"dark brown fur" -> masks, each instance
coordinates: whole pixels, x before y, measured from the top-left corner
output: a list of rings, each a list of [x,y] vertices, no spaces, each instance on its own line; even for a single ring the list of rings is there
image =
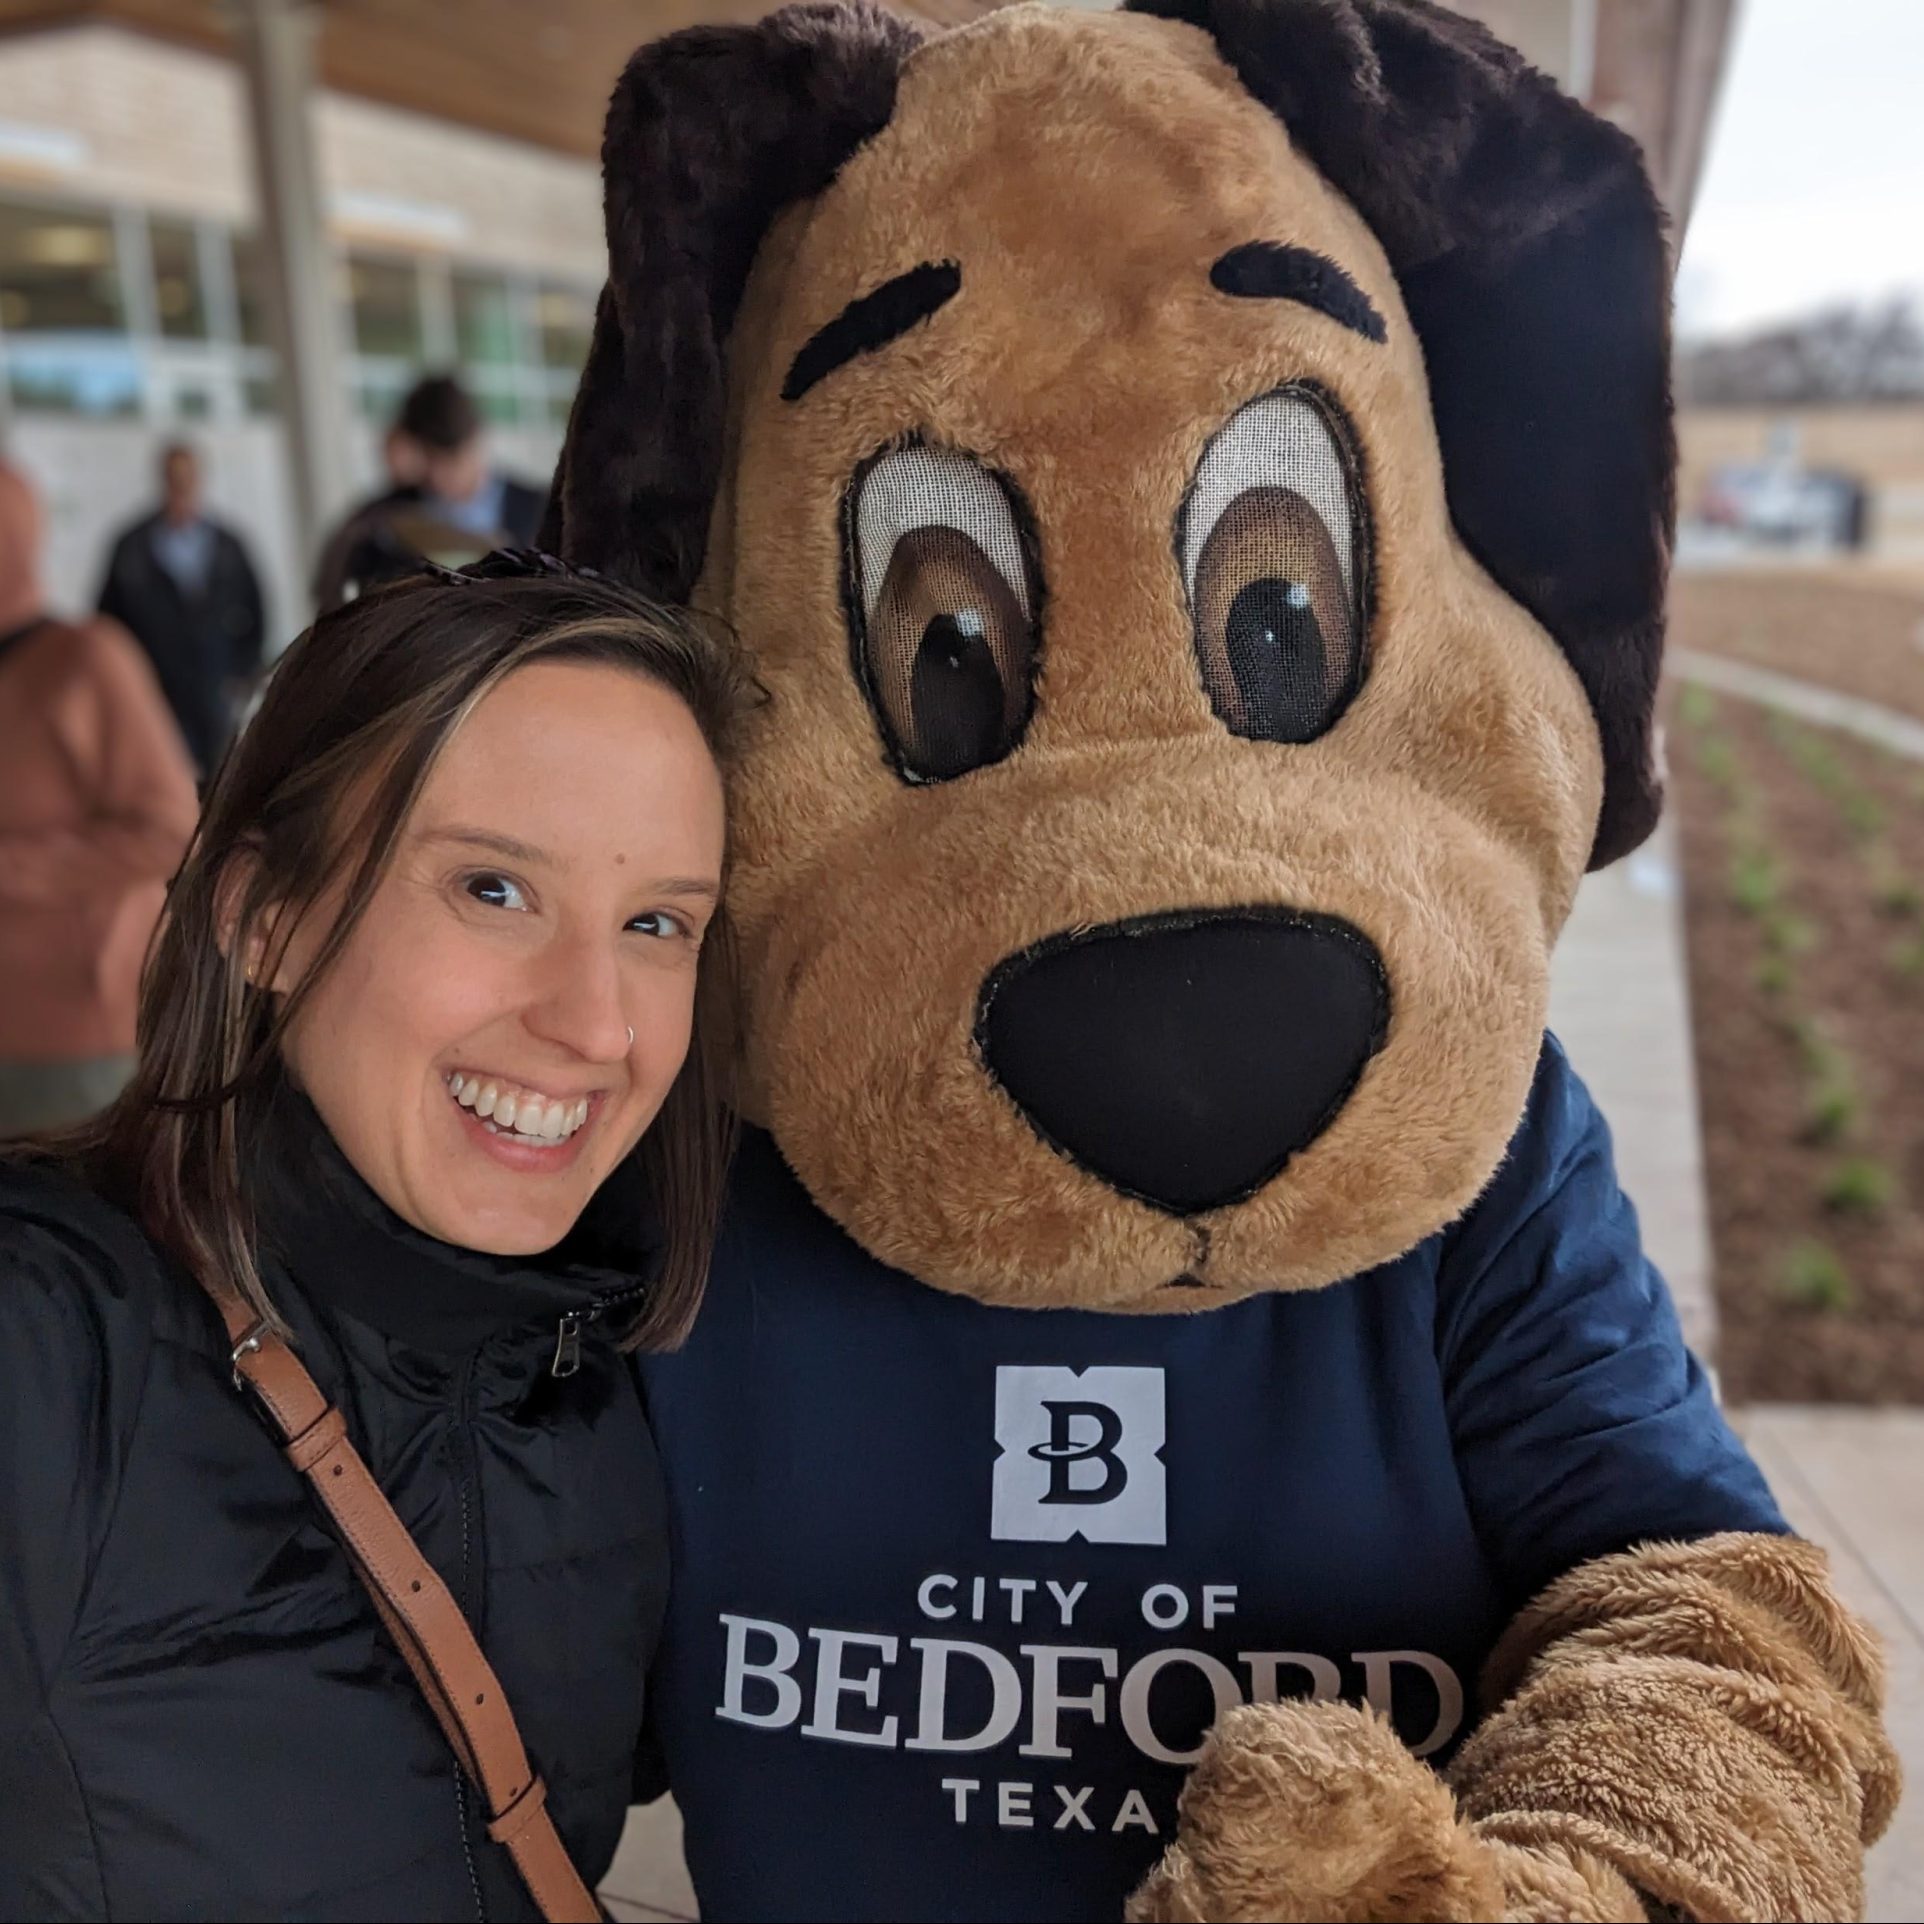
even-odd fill
[[[599,304],[589,360],[573,408],[546,535],[570,560],[616,574],[669,599],[685,600],[700,572],[721,468],[725,411],[724,349],[756,249],[781,208],[824,190],[847,157],[890,119],[901,60],[921,36],[907,21],[876,6],[809,4],[787,7],[751,27],[701,27],[644,46],[630,61],[611,98],[603,151],[611,278]]]

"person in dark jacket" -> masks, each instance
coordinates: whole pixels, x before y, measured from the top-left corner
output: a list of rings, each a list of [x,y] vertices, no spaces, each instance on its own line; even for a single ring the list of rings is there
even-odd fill
[[[236,1374],[215,1297],[238,1298],[288,1340],[477,1636],[510,1702],[563,1844],[590,1885],[606,1872],[624,1822],[666,1572],[661,1481],[625,1348],[677,1341],[700,1298],[728,1150],[719,996],[724,758],[744,683],[723,643],[613,586],[546,562],[398,584],[317,625],[292,651],[215,784],[144,983],[139,1064],[124,1096],[99,1122],[0,1159],[0,1917],[515,1919],[539,1915],[332,1527]]]
[[[381,582],[414,570],[423,558],[455,566],[496,545],[519,547],[535,541],[547,510],[547,492],[491,464],[482,414],[466,388],[451,374],[425,376],[407,393],[382,445],[390,486],[350,511],[325,544],[314,582],[316,606],[324,612]]]
[[[260,668],[265,634],[264,604],[256,569],[240,536],[205,513],[202,467],[194,448],[171,442],[160,456],[162,504],[121,531],[114,539],[98,600],[99,611],[128,628],[146,651],[202,777],[210,774],[231,734],[241,692]]]

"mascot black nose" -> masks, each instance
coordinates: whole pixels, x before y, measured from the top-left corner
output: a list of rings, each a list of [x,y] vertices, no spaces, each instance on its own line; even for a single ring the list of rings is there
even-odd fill
[[[1006,959],[991,972],[979,997],[976,1038],[991,1074],[1053,1148],[1115,1188],[1174,1214],[1191,1214],[1244,1199],[1330,1124],[1384,1038],[1389,991],[1380,956],[1359,930],[1332,917],[1246,911],[1180,913],[1066,934]]]

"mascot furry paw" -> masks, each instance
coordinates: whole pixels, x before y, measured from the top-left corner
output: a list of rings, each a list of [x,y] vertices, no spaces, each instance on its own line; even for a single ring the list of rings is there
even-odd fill
[[[881,11],[810,5],[644,47],[616,89],[605,144],[611,271],[556,490],[565,553],[723,615],[751,647],[770,698],[735,791],[732,905],[744,951],[750,1130],[706,1308],[684,1353],[645,1365],[680,1558],[653,1710],[707,1916],[1044,1918],[1149,1917],[1833,1918],[1859,1906],[1861,1854],[1895,1797],[1876,1659],[1724,1424],[1639,1246],[1599,1116],[1544,1025],[1550,952],[1583,871],[1636,845],[1660,804],[1651,748],[1672,489],[1662,224],[1634,147],[1477,28],[1419,0],[1152,0],[1122,14],[1017,7],[930,39]]]

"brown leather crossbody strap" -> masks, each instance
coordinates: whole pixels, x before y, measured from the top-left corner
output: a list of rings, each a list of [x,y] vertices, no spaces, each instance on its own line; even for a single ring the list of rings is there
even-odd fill
[[[285,1456],[309,1480],[338,1527],[354,1567],[489,1815],[489,1836],[506,1847],[537,1906],[550,1924],[598,1924],[604,1915],[573,1864],[545,1808],[545,1785],[531,1767],[505,1695],[455,1599],[414,1542],[348,1438],[342,1413],[329,1404],[293,1352],[233,1299],[215,1298],[230,1336],[235,1384],[253,1389],[286,1439]]]

